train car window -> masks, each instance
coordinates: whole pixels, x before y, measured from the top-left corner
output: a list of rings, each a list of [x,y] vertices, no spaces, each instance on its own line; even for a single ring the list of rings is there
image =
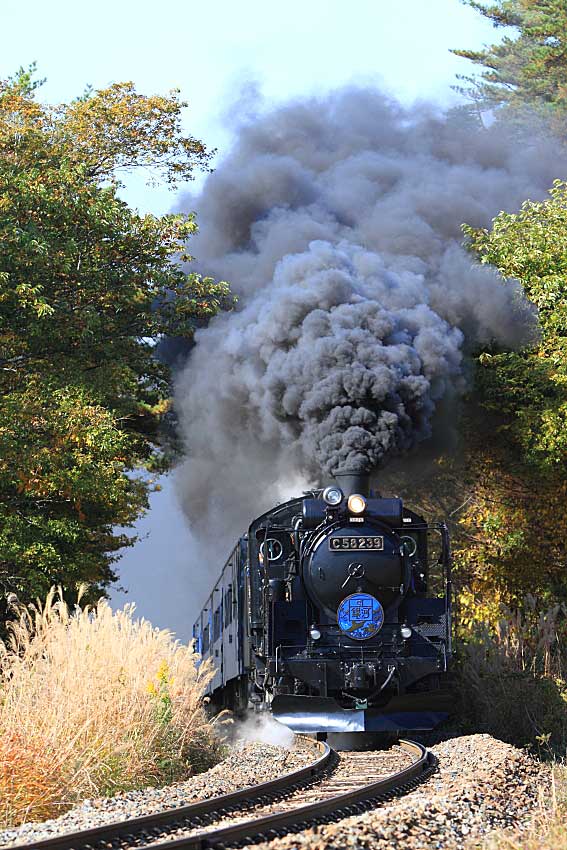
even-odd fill
[[[210,644],[210,638],[209,625],[206,625],[203,631],[203,637],[202,641],[203,647],[203,653],[208,652]]]
[[[224,606],[224,624],[225,628],[231,623],[233,618],[232,605],[232,584],[229,584],[228,588],[225,593]]]
[[[221,606],[219,606],[214,613],[213,626],[213,641],[217,641],[219,638],[221,633],[222,623]]]
[[[193,639],[193,651],[198,654],[201,654],[202,650],[201,646],[202,642],[199,623],[196,623],[193,627],[193,633],[192,631]]]

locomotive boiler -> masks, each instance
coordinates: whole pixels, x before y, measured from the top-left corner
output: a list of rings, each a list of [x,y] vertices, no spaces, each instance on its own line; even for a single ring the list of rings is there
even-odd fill
[[[336,475],[336,483],[281,504],[254,520],[229,557],[193,629],[199,654],[214,661],[216,673],[210,688],[211,701],[220,708],[265,710],[297,732],[392,731],[431,729],[447,716],[452,701],[446,678],[451,654],[451,603],[450,542],[444,523],[430,524],[396,498],[385,498],[371,492],[367,475],[347,469]]]

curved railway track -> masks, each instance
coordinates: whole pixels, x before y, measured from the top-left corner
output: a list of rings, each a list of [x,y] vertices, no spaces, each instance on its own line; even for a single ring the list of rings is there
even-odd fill
[[[268,840],[315,825],[340,819],[363,811],[391,798],[406,793],[434,772],[437,760],[422,745],[411,741],[400,741],[398,746],[382,751],[337,753],[326,744],[318,743],[319,754],[316,760],[307,766],[271,781],[185,806],[77,832],[65,834],[25,845],[17,845],[17,850],[120,850],[127,848],[150,847],[155,850],[203,850],[210,848],[226,848]]]

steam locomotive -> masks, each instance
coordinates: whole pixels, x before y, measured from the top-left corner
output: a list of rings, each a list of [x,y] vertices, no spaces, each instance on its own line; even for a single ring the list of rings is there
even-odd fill
[[[358,471],[346,470],[336,475],[336,483],[278,505],[253,521],[247,533],[236,543],[192,630],[198,654],[213,660],[216,672],[208,690],[215,708],[270,710],[274,717],[294,730],[306,733],[430,730],[447,717],[452,701],[447,682],[451,648],[451,604],[450,543],[446,524],[430,524],[396,498],[382,498],[369,491],[369,477]]]

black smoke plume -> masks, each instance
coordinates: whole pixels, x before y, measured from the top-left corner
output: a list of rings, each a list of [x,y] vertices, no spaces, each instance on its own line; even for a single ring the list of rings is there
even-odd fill
[[[186,511],[193,523],[220,517],[228,535],[239,532],[253,514],[273,503],[278,486],[283,493],[290,482],[316,483],[346,464],[372,469],[430,437],[438,408],[463,390],[463,360],[468,350],[488,341],[511,347],[527,339],[535,318],[517,282],[501,280],[491,269],[478,265],[462,248],[461,222],[484,227],[502,209],[516,209],[526,197],[540,197],[557,174],[557,160],[546,146],[517,148],[500,128],[481,131],[424,106],[409,111],[373,90],[346,90],[327,97],[285,105],[241,128],[233,151],[208,178],[201,197],[186,202],[197,211],[200,233],[190,247],[202,271],[230,280],[240,302],[236,312],[220,316],[196,335],[196,344],[177,386],[177,402],[187,446],[187,459],[178,476]]]

